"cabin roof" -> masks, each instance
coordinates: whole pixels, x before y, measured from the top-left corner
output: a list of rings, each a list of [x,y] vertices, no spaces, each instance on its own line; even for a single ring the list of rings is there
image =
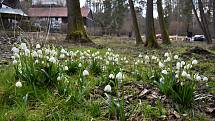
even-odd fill
[[[37,7],[32,7],[34,8],[30,8],[28,11],[28,15],[31,17],[67,17],[68,15],[67,8],[65,7],[39,7],[41,8]],[[81,9],[81,13],[83,17],[88,17],[89,13],[90,13],[90,9],[87,7],[82,7]]]

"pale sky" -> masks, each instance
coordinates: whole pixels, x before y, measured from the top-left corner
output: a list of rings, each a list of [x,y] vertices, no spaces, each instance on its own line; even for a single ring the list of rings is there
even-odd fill
[[[43,0],[43,2],[47,3],[51,3],[49,2],[53,3],[54,1],[54,3],[58,1],[59,2],[60,1],[64,3],[67,1],[65,0]],[[84,6],[86,2],[86,0],[80,0],[80,7]],[[32,4],[36,4],[39,0],[32,0]],[[1,1],[2,0],[0,0],[0,1]],[[21,0],[21,1],[22,1],[23,0]]]
[[[87,0],[80,0],[80,5],[81,7],[84,6],[84,5],[86,1]]]

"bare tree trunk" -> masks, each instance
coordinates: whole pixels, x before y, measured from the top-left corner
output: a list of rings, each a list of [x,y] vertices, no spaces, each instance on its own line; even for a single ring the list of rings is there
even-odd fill
[[[210,31],[208,25],[208,21],[205,15],[203,7],[203,4],[201,0],[198,0],[199,9],[200,13],[200,17],[201,17],[202,24],[205,30],[205,33],[204,31],[207,41],[208,44],[211,44],[212,42]]]
[[[68,31],[66,39],[67,40],[71,42],[78,43],[93,43],[88,37],[88,36],[84,27],[83,19],[81,13],[80,7],[80,3],[79,0],[67,0],[68,17]]]
[[[150,48],[157,48],[158,46],[158,44],[155,37],[155,30],[154,25],[153,10],[153,0],[147,0],[147,4],[146,19],[146,43],[145,45]]]
[[[162,32],[161,31],[162,35],[162,39],[164,44],[170,44],[171,43],[169,38],[169,34],[164,20],[164,17],[162,4],[162,0],[157,0],[157,8],[158,12],[159,20],[160,27]]]
[[[140,33],[137,20],[136,14],[134,6],[133,0],[129,0],[129,4],[132,16],[134,31],[135,29],[136,42],[137,46],[139,44],[143,44],[143,43]]]
[[[215,37],[215,0],[213,0],[213,31],[214,35],[213,33],[214,37]]]
[[[199,16],[198,18],[198,14],[195,8],[195,6],[193,2],[193,0],[190,0],[192,4],[192,8],[195,16],[199,25],[203,32],[205,31],[205,30],[201,22]]]

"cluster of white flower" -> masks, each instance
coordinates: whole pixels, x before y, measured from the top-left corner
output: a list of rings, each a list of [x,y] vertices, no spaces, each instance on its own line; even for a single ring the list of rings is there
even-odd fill
[[[178,55],[173,55],[170,53],[165,53],[164,55],[165,59],[163,60],[153,55],[144,55],[140,54],[139,53],[138,58],[134,58],[134,60],[132,60],[125,56],[121,56],[118,54],[114,54],[112,49],[108,48],[108,52],[102,53],[98,51],[94,52],[90,50],[77,50],[71,51],[63,48],[59,49],[54,47],[41,47],[41,45],[37,43],[34,50],[29,50],[26,43],[21,43],[20,45],[11,49],[13,53],[12,59],[13,59],[12,63],[15,65],[21,64],[20,61],[21,61],[23,57],[32,57],[34,61],[35,64],[45,64],[48,66],[52,64],[56,65],[61,67],[63,71],[68,71],[70,68],[68,64],[67,66],[67,62],[78,62],[78,67],[79,69],[83,69],[86,65],[90,65],[93,61],[95,62],[99,62],[99,63],[102,68],[104,72],[108,67],[110,65],[114,65],[112,66],[116,67],[121,64],[128,64],[128,63],[132,65],[132,61],[133,63],[135,68],[140,64],[144,64],[144,62],[147,66],[149,63],[158,64],[159,68],[163,69],[162,70],[161,73],[162,75],[166,75],[170,74],[170,71],[172,71],[176,78],[183,77],[190,79],[202,80],[207,81],[208,79],[207,77],[201,76],[197,76],[190,73],[189,71],[194,65],[198,64],[198,60],[193,60],[190,62],[181,61]],[[109,79],[113,80],[115,79],[119,81],[123,80],[124,76],[121,71],[117,74],[111,74],[109,75]],[[82,74],[84,75],[82,76],[88,76],[89,74],[88,70],[84,70]],[[57,80],[61,80],[63,79],[62,75],[58,76]],[[174,64],[171,62],[176,62],[176,64],[171,66],[168,65],[170,64]]]
[[[170,70],[172,71],[172,72],[175,76],[175,78],[179,78],[179,75],[182,75],[180,76],[188,79],[194,79],[199,81],[202,80],[206,81],[209,79],[206,77],[201,78],[200,76],[195,76],[197,75],[192,74],[190,69],[194,66],[192,65],[197,65],[198,63],[197,59],[196,61],[195,59],[190,62],[180,61],[180,59],[178,55],[171,56],[173,55],[170,53],[165,53],[164,56],[165,57],[167,58],[162,62],[163,61],[159,61],[158,66],[162,69],[161,73],[164,75],[168,75]],[[171,62],[176,62],[176,64],[175,65]],[[171,68],[173,69],[170,69]]]

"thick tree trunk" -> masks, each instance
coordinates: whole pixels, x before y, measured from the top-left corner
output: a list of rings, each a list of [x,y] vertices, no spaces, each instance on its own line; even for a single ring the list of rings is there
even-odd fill
[[[200,11],[200,15],[203,27],[204,27],[205,31],[205,33],[204,31],[207,41],[208,44],[212,43],[212,41],[210,31],[208,25],[209,24],[204,12],[203,5],[202,1],[200,0],[198,0],[199,9]]]
[[[190,0],[192,4],[192,8],[195,16],[199,25],[203,32],[205,32],[205,29],[202,24],[199,17],[198,18],[198,14],[195,8],[195,6],[193,2],[193,0]]]
[[[80,8],[80,4],[79,0],[67,0],[68,17],[68,30],[66,40],[70,41],[68,42],[81,43],[93,43],[88,37],[85,29],[84,26],[83,18],[82,17]]]
[[[169,38],[169,34],[167,29],[166,24],[164,20],[164,17],[162,4],[162,0],[157,0],[157,7],[159,19],[159,22],[162,35],[162,39],[164,44],[170,44],[171,43]]]
[[[158,44],[155,37],[155,30],[154,25],[153,10],[153,0],[147,0],[147,4],[146,19],[146,43],[145,45],[150,48],[157,48],[158,46]]]
[[[213,0],[213,35],[215,38],[215,0]]]
[[[133,0],[129,0],[129,4],[132,16],[134,31],[135,29],[136,42],[137,46],[139,44],[143,44],[143,43],[140,33],[137,20],[136,14],[134,6]]]
[[[198,4],[200,13],[200,17],[199,19],[198,14],[195,8],[195,6],[193,2],[193,0],[190,0],[192,4],[193,11],[198,22],[200,27],[202,30],[207,40],[208,45],[209,44],[212,43],[211,35],[209,29],[207,20],[203,9],[203,4],[201,0],[198,0]],[[201,17],[201,21],[200,19]]]

